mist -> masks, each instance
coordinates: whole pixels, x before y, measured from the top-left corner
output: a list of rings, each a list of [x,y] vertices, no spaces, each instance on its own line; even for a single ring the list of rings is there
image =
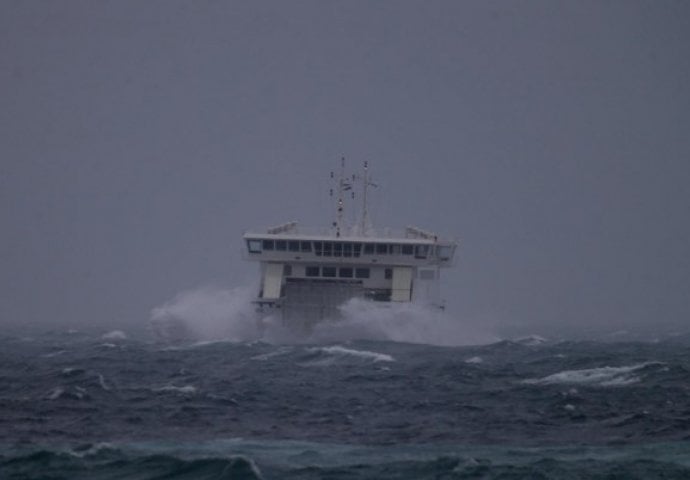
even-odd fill
[[[203,318],[195,324],[200,337],[251,337],[253,325],[217,322],[227,312],[244,319],[243,299],[257,292],[257,267],[242,260],[242,232],[297,219],[303,225],[326,225],[332,221],[328,176],[342,155],[353,169],[367,159],[379,188],[372,192],[372,220],[376,226],[400,227],[410,224],[461,239],[455,268],[443,272],[443,294],[448,304],[439,337],[482,339],[533,333],[576,337],[625,331],[642,337],[688,330],[690,306],[689,182],[690,178],[690,5],[684,2],[345,2],[65,2],[22,1],[0,3],[1,106],[0,111],[0,322],[4,328],[121,330],[130,335],[148,335],[152,317],[172,315]],[[401,339],[437,343],[438,337],[420,338],[409,312],[399,312]],[[351,338],[361,316],[354,316],[342,338]],[[392,320],[384,316],[370,321],[385,331]]]

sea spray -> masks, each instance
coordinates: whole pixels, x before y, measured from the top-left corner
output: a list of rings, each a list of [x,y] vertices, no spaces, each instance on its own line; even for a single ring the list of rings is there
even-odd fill
[[[245,341],[260,338],[259,324],[251,301],[253,292],[247,288],[222,289],[208,286],[180,293],[171,300],[152,310],[150,322],[151,330],[157,340],[170,342],[179,341],[196,341],[224,339],[234,341]]]
[[[437,308],[411,303],[374,302],[356,298],[348,301],[339,307],[339,318],[327,319],[315,325],[312,331],[293,330],[281,320],[279,314],[260,316],[252,303],[253,294],[250,288],[223,289],[210,287],[203,287],[178,294],[174,299],[152,310],[150,325],[156,339],[167,342],[186,341],[194,342],[212,340],[249,341],[260,340],[275,344],[314,343],[331,343],[355,340],[379,340],[449,346],[486,344],[500,340],[486,328],[480,328],[470,322],[456,318]]]
[[[489,331],[457,318],[438,308],[412,303],[392,303],[376,302],[359,299],[350,299],[339,308],[343,318],[336,321],[324,322],[317,325],[312,335],[314,341],[329,342],[356,340],[379,340],[447,346],[476,345],[491,343],[500,340]]]

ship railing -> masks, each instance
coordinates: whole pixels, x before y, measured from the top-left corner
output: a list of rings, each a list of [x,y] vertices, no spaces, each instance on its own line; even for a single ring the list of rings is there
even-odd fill
[[[368,228],[364,232],[357,226],[353,226],[348,228],[341,228],[341,234],[339,238],[346,238],[353,237],[357,238],[412,239],[426,240],[455,243],[458,243],[458,239],[438,236],[434,233],[410,226],[403,228]],[[245,235],[252,235],[279,234],[299,236],[317,236],[337,238],[335,227],[318,227],[298,225],[296,222],[290,222],[280,226],[259,230],[250,230],[245,232]]]

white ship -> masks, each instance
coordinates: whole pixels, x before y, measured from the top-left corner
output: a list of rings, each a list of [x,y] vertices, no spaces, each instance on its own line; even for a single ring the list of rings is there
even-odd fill
[[[375,186],[370,180],[366,161],[363,175],[346,177],[342,159],[340,176],[330,194],[336,198],[335,220],[330,227],[320,229],[303,227],[293,221],[258,232],[245,232],[246,259],[259,262],[261,276],[260,287],[255,303],[263,314],[277,313],[284,323],[292,329],[308,331],[318,322],[339,317],[339,307],[350,299],[357,298],[378,302],[412,302],[443,309],[439,286],[441,269],[452,265],[457,244],[455,240],[440,238],[437,234],[410,226],[401,231],[388,229],[376,231],[369,226],[367,202],[368,187]],[[362,205],[359,221],[351,225],[344,224],[345,195],[354,199],[355,183],[360,185]]]

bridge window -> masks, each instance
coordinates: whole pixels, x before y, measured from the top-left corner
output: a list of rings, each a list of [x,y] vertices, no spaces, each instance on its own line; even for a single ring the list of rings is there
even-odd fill
[[[301,251],[304,252],[311,252],[311,242],[307,241],[302,241],[301,243],[300,241]]]
[[[390,254],[395,255],[399,255],[400,253],[400,245],[390,245],[390,251],[389,249]]]
[[[317,241],[319,242],[314,242],[314,251],[315,255],[320,256],[322,255],[323,247],[323,242]]]
[[[353,244],[353,253],[355,257],[359,257],[361,252],[362,244],[358,243],[354,243],[356,244]]]
[[[333,244],[333,256],[337,257],[341,257],[343,252],[343,244],[341,243],[337,242]]]
[[[423,259],[427,257],[429,246],[427,245],[416,245],[415,250],[415,258]]]
[[[334,267],[323,267],[322,270],[322,276],[325,277],[336,277],[336,268]]]
[[[364,254],[369,255],[375,254],[374,253],[375,249],[375,245],[370,243],[368,243],[364,245]]]
[[[355,277],[361,279],[366,279],[370,278],[370,269],[368,268],[356,268],[355,271]]]
[[[376,247],[376,253],[379,254],[387,254],[388,250],[388,245],[386,244],[377,244]]]
[[[261,253],[262,251],[262,245],[260,240],[248,240],[247,243],[249,252],[252,253]]]
[[[324,242],[323,245],[323,255],[326,256],[332,256],[332,250],[333,250],[331,242]]]
[[[287,242],[284,240],[277,240],[276,243],[276,250],[281,251],[286,251],[287,247]]]
[[[386,268],[384,272],[384,275],[385,279],[389,280],[392,279],[392,269],[388,268]]]
[[[320,273],[320,268],[317,266],[307,266],[305,269],[305,276],[310,277],[318,277]]]
[[[438,258],[441,260],[449,260],[452,256],[452,251],[453,253],[452,247],[448,246],[439,246],[437,251],[438,253]]]
[[[289,241],[288,243],[288,247],[289,251],[299,251],[299,241]]]
[[[413,245],[402,245],[402,254],[405,255],[411,255],[414,253],[414,249]]]
[[[339,277],[344,278],[352,278],[353,276],[353,269],[349,267],[341,267],[339,270]]]
[[[263,240],[263,250],[274,250],[274,241],[272,240]]]
[[[352,247],[353,245],[349,243],[344,243],[343,246],[343,256],[346,257],[351,257],[352,255]]]

